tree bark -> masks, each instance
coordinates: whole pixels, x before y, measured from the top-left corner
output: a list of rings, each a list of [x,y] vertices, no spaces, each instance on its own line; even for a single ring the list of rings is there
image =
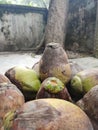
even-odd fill
[[[45,44],[52,42],[60,43],[63,45],[64,45],[66,33],[67,19],[68,10],[69,0],[51,0],[50,3],[48,17],[47,23],[45,31],[45,40],[44,38]]]
[[[64,46],[66,34],[66,29],[68,17],[69,1],[70,0],[50,0],[48,15],[47,24],[45,28],[45,32],[41,41],[39,45],[37,45],[39,46],[35,48],[37,54],[38,53],[42,53],[45,46],[45,45],[49,43],[54,42],[62,44],[63,48]]]
[[[96,19],[95,32],[95,37],[94,50],[94,54],[97,59],[98,57],[98,0],[96,2]]]

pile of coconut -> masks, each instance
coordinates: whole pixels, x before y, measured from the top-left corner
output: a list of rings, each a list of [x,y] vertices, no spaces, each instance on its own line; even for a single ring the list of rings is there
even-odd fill
[[[78,65],[78,64],[73,62],[69,62],[69,60],[65,50],[63,48],[60,43],[50,43],[46,45],[46,46],[42,56],[39,62],[35,64],[32,68],[16,66],[6,71],[4,75],[0,74],[0,129],[3,130],[98,130],[98,68],[87,69],[85,70]]]

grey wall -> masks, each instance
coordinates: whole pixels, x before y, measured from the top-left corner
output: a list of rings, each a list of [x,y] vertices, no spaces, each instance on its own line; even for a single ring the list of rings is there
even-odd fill
[[[42,38],[46,23],[47,15],[47,10],[45,9],[36,8],[21,6],[9,5],[0,5],[0,51],[6,51],[31,50],[37,46]],[[96,13],[96,0],[68,0],[70,1],[69,8],[69,13],[67,29],[67,34],[65,44],[65,49],[69,49],[70,50],[84,52],[82,51],[93,53],[94,43],[95,33]]]
[[[95,27],[96,17],[96,0],[70,0],[69,16],[69,20],[68,24],[66,40],[65,48],[67,48],[74,51],[81,51],[81,52],[85,51],[85,52],[87,51],[91,53],[93,52],[94,44]]]
[[[46,9],[42,9],[29,7],[22,6],[8,5],[0,5],[0,51],[15,51],[24,50],[28,50],[32,48],[35,48],[39,43],[43,35],[44,30],[45,26],[46,17],[47,13],[47,11]]]

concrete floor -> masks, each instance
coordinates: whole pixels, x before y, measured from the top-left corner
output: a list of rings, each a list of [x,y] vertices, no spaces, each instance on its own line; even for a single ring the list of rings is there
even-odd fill
[[[93,57],[86,57],[82,58],[70,59],[70,60],[75,62],[79,64],[79,65],[85,69],[93,68],[97,68],[98,66],[98,59]]]
[[[34,64],[40,60],[41,56],[39,55],[35,55],[31,53],[12,53],[2,52],[4,53],[0,53],[0,73],[3,74],[9,69],[12,67],[19,65],[22,66],[26,66],[31,68]],[[73,59],[69,59],[69,61],[73,61],[77,63],[82,67],[86,69],[96,67],[98,67],[98,59],[97,59],[93,57],[87,57],[83,58],[79,58]]]
[[[34,56],[34,54],[30,53],[0,53],[0,73],[3,74],[9,69],[12,67],[20,65],[18,66],[26,66],[32,68],[32,67],[35,63],[39,61],[41,56],[39,55]]]

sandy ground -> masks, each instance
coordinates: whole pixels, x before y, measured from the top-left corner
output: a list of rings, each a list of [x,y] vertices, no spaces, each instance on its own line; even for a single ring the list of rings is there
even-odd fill
[[[41,56],[39,55],[35,55],[31,53],[13,53],[3,52],[1,53],[0,54],[0,73],[4,74],[6,71],[12,67],[19,65],[22,66],[26,66],[32,68],[33,65],[40,60]],[[96,67],[98,67],[98,59],[97,59],[93,57],[83,57],[85,58],[81,58],[69,59],[69,61],[73,61],[77,63],[82,67],[86,69]]]

